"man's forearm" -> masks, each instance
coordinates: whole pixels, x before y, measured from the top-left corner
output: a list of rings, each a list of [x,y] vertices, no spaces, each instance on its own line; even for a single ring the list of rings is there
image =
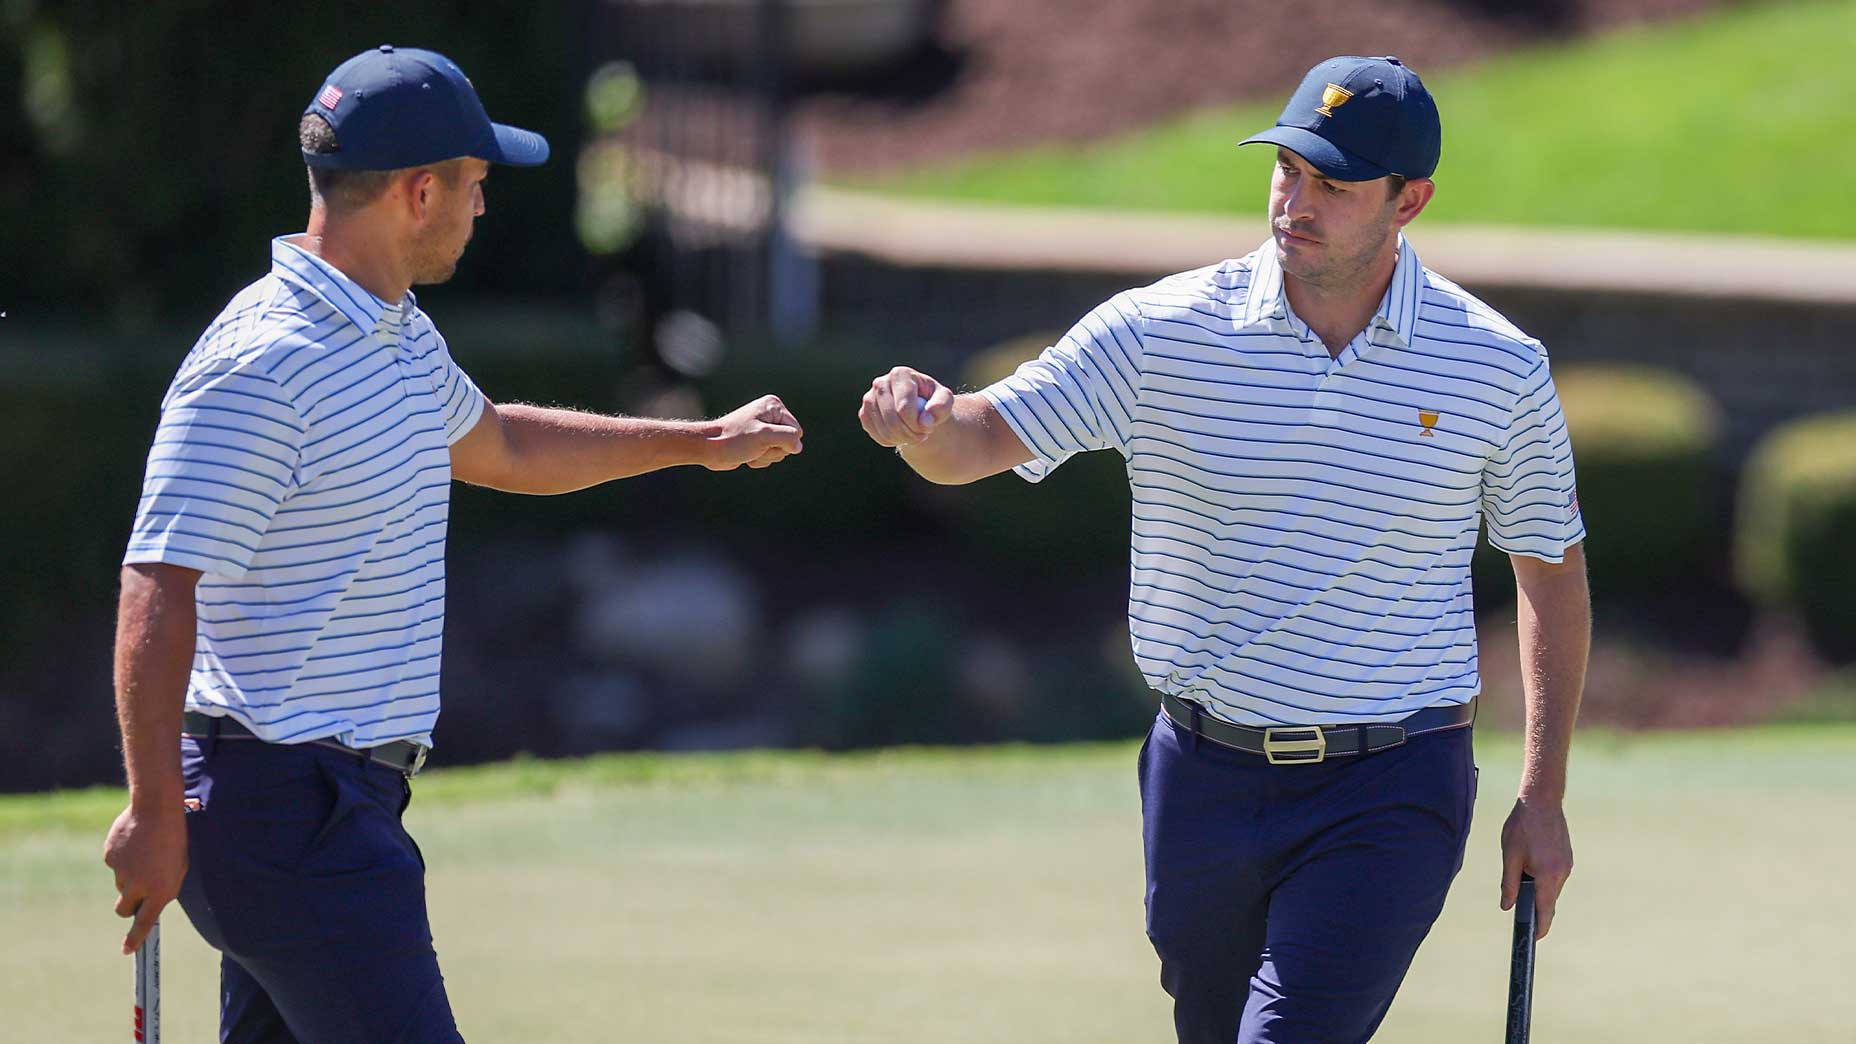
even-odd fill
[[[183,796],[179,750],[181,720],[196,638],[194,586],[198,573],[173,566],[126,566],[122,572],[114,668],[117,712],[132,807],[178,808]]]
[[[1025,462],[1031,455],[988,401],[980,395],[968,394],[955,398],[951,416],[919,444],[898,446],[898,452],[904,461],[923,478],[938,484],[957,485],[972,482]]]
[[[506,491],[536,494],[566,493],[611,481],[676,466],[704,463],[718,425],[712,421],[685,421],[607,416],[525,405],[494,406],[508,435],[511,468],[495,486]]]
[[[1525,746],[1520,795],[1526,801],[1562,802],[1566,789],[1568,756],[1583,689],[1590,643],[1591,613],[1582,555],[1574,568],[1565,568],[1517,585],[1518,629],[1526,708]]]

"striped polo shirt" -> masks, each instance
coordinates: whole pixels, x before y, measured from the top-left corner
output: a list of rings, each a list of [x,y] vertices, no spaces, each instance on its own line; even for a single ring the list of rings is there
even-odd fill
[[[1398,265],[1375,317],[1336,358],[1290,310],[1273,243],[1254,253],[1119,294],[1090,313],[1056,344],[983,393],[1036,458],[1018,471],[1035,482],[1076,452],[1113,448],[1125,458],[1133,499],[1129,618],[1135,660],[1153,688],[1201,702],[1215,716],[1252,726],[1394,720],[1428,706],[1463,703],[1480,692],[1469,564],[1482,520],[1496,548],[1556,562],[1585,535],[1576,500],[1571,448],[1543,347],[1461,288],[1426,269],[1401,235]]]
[[[451,477],[448,447],[471,429],[484,409],[484,397],[451,358],[444,340],[410,294],[398,305],[384,302],[287,236],[273,241],[271,272],[235,296],[187,354],[164,399],[125,563],[165,562],[203,571],[196,595],[198,626],[187,708],[232,717],[273,743],[329,738],[360,748],[406,738],[428,743],[439,708],[439,673],[445,597],[444,553]]]

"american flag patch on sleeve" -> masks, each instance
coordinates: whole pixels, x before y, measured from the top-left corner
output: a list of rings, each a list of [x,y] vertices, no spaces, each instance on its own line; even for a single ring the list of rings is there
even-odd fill
[[[332,84],[327,84],[317,96],[317,103],[330,110],[334,110],[344,94],[341,89]]]

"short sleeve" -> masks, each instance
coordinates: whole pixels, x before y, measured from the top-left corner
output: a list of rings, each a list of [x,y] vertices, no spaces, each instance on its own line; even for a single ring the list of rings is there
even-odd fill
[[[1542,355],[1518,395],[1498,450],[1490,458],[1484,472],[1482,495],[1489,542],[1506,553],[1522,554],[1552,562],[1563,561],[1567,549],[1585,538],[1585,530],[1577,499],[1574,462],[1568,430],[1546,358]]]
[[[486,400],[479,388],[453,359],[444,338],[433,327],[432,331],[435,347],[427,360],[432,367],[432,382],[444,414],[447,445],[453,445],[470,432],[480,419]]]
[[[1016,470],[1027,480],[1038,481],[1075,453],[1112,448],[1127,457],[1130,426],[1141,382],[1141,316],[1137,305],[1125,292],[1096,307],[1058,341],[1004,379],[981,391],[1035,458]]]
[[[292,402],[275,380],[224,358],[190,373],[185,367],[168,392],[146,466],[142,495],[123,564],[162,562],[237,579],[243,575],[279,507],[295,487],[305,428]]]

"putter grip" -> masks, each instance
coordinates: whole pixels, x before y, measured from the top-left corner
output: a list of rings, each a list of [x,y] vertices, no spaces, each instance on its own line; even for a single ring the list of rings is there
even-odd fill
[[[160,929],[157,921],[134,954],[134,1041],[138,1044],[160,1044]]]
[[[1530,1034],[1537,920],[1535,880],[1530,876],[1523,875],[1517,894],[1511,952],[1511,966],[1505,1040],[1506,1044],[1527,1044]]]

